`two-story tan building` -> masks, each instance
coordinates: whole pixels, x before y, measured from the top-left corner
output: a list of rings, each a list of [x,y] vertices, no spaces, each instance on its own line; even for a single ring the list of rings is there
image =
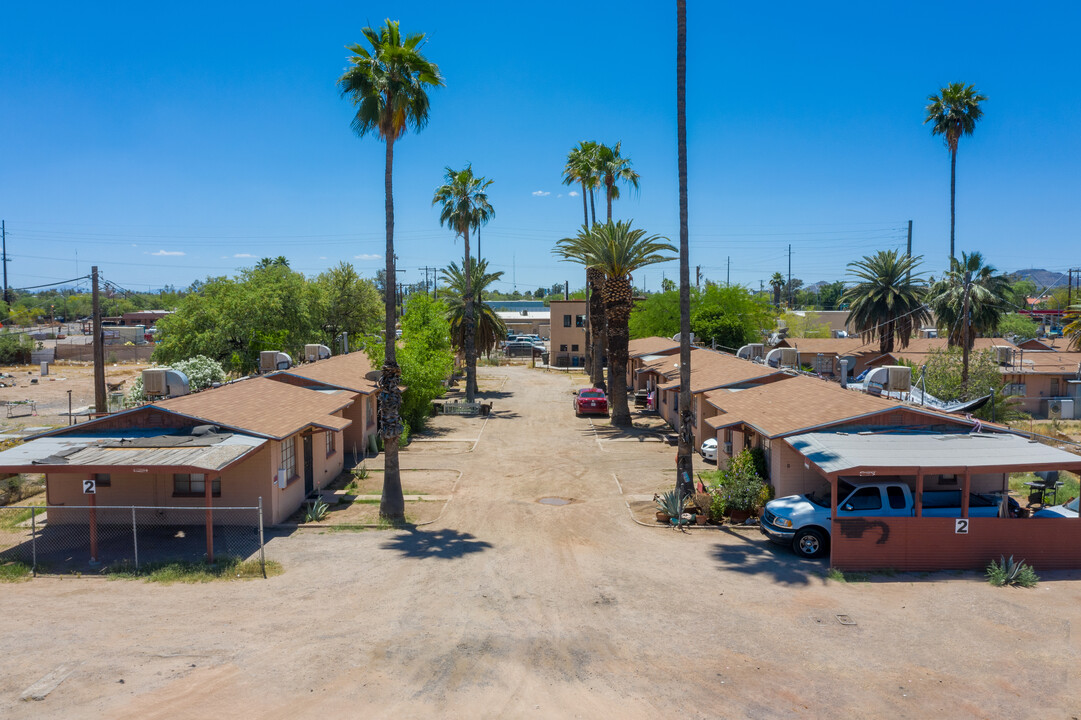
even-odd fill
[[[587,303],[585,299],[573,299],[571,300],[551,300],[550,305],[550,334],[549,365],[556,367],[585,367],[586,349],[586,325]]]

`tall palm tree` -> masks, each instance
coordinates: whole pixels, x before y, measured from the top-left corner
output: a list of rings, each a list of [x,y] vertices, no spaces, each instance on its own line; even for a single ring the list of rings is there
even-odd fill
[[[924,124],[931,124],[932,135],[942,135],[951,158],[950,214],[950,259],[955,257],[955,188],[957,151],[960,138],[964,135],[971,135],[977,123],[983,114],[980,103],[986,100],[986,96],[979,94],[973,86],[962,83],[951,83],[940,90],[940,95],[929,95]]]
[[[448,308],[452,342],[459,348],[465,348],[465,301],[467,280],[464,273],[457,263],[453,262],[441,272],[447,287],[444,298]],[[505,324],[491,306],[479,299],[474,299],[475,345],[477,351],[489,355],[506,336],[507,328]],[[470,262],[472,273],[469,284],[477,298],[483,290],[503,276],[503,271],[489,273],[487,269],[488,265],[487,260],[471,258]]]
[[[677,102],[677,149],[680,235],[679,239],[680,277],[679,297],[680,313],[680,368],[679,417],[677,459],[677,489],[682,488],[686,491],[692,477],[694,449],[690,384],[690,310],[688,197],[686,129],[686,0],[677,0],[677,56],[676,60]]]
[[[1081,350],[1081,304],[1070,305],[1063,317],[1065,324],[1063,330],[1063,335],[1064,339],[1068,340],[1074,349]],[[1081,367],[1079,367],[1079,373],[1081,373]]]
[[[579,183],[582,189],[584,219],[583,228],[590,226],[590,209],[593,217],[592,225],[596,223],[595,206],[593,200],[593,192],[600,182],[595,170],[596,162],[595,158],[599,147],[598,143],[591,141],[582,141],[568,153],[563,175],[563,183],[569,185]],[[586,272],[587,301],[585,334],[586,366],[592,384],[603,385],[603,366],[599,355],[594,354],[594,341],[604,333],[599,329],[594,333],[594,326],[600,320],[603,310],[601,291],[603,276],[599,271],[587,267]],[[586,199],[587,193],[589,197],[589,205]]]
[[[630,220],[582,229],[576,237],[559,240],[554,252],[564,258],[599,270],[605,275],[604,294],[605,317],[607,329],[610,373],[609,396],[612,412],[612,424],[618,426],[631,426],[631,418],[627,400],[626,375],[627,371],[629,332],[628,326],[632,302],[632,273],[645,266],[675,259],[662,253],[677,251],[665,238],[657,235],[647,236],[644,230],[632,228]]]
[[[771,277],[769,283],[771,286],[773,294],[773,303],[775,307],[779,307],[782,288],[786,285],[786,278],[779,272],[775,272]]]
[[[612,222],[612,200],[620,198],[620,189],[617,182],[625,183],[637,191],[639,187],[639,174],[631,168],[631,159],[621,156],[621,142],[617,142],[613,148],[604,144],[598,146],[594,155],[594,173],[605,186],[607,209],[607,221]]]
[[[906,348],[915,329],[930,319],[930,314],[924,304],[924,292],[921,283],[922,275],[914,272],[923,258],[901,255],[895,250],[884,250],[847,265],[857,282],[845,291],[841,301],[849,303],[849,319],[865,341],[870,342],[877,337],[881,353],[893,352],[896,343]]]
[[[475,176],[469,164],[462,170],[445,169],[445,184],[436,189],[432,204],[442,204],[440,223],[449,227],[464,238],[464,258],[463,267],[471,267],[469,236],[471,229],[477,229],[494,217],[494,210],[488,201],[487,189],[493,182],[481,176]],[[473,402],[477,393],[474,302],[471,272],[464,275],[464,343],[466,366],[466,402]]]
[[[935,314],[939,328],[948,332],[948,342],[950,346],[963,346],[962,384],[967,384],[968,377],[969,355],[978,334],[993,334],[1007,309],[1007,295],[1010,291],[1008,277],[997,273],[993,266],[985,264],[981,253],[975,252],[971,254],[962,253],[961,261],[951,257],[950,269],[942,279],[932,285],[928,293],[928,303]]]
[[[387,19],[379,29],[367,27],[362,31],[371,48],[358,44],[348,46],[350,65],[337,81],[342,97],[350,97],[356,109],[351,125],[358,137],[374,133],[386,144],[385,163],[386,277],[392,281],[396,276],[393,238],[394,216],[392,173],[394,143],[410,129],[418,132],[427,124],[429,117],[428,89],[444,85],[438,66],[425,58],[421,51],[425,36],[422,32],[402,37],[398,22]],[[400,369],[396,361],[394,292],[386,292],[385,357],[380,380],[380,396],[379,431],[384,440],[385,470],[380,516],[393,520],[405,519],[398,453],[398,439],[403,429],[399,413],[401,404]]]

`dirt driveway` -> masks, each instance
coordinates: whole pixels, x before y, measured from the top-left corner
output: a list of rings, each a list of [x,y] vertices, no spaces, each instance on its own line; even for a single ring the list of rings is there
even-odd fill
[[[455,494],[438,523],[411,531],[336,533],[297,532],[273,540],[267,552],[286,566],[285,574],[265,581],[167,586],[95,579],[48,579],[0,587],[2,655],[0,717],[204,718],[209,717],[583,717],[1069,718],[1081,715],[1081,653],[1072,627],[1081,615],[1081,573],[1047,573],[1036,591],[992,589],[977,574],[879,577],[858,584],[826,581],[824,564],[799,561],[783,549],[769,547],[753,532],[713,530],[685,533],[633,524],[613,474],[647,485],[673,465],[674,449],[660,443],[599,441],[588,419],[574,419],[571,406],[572,377],[524,368],[483,368],[489,379],[508,377],[501,390],[490,391],[496,412],[480,433],[482,420],[441,433],[477,443],[471,452],[438,453],[434,443],[403,455],[403,466],[462,470]],[[23,690],[57,668],[68,678],[43,701],[19,701]],[[538,503],[545,496],[574,500],[560,507]]]

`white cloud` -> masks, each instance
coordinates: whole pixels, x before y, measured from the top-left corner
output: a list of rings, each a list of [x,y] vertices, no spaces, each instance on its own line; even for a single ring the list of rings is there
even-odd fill
[[[536,197],[545,197],[550,195],[550,192],[546,191],[537,190],[532,192],[532,195]]]
[[[570,197],[578,197],[579,195],[580,194],[576,191],[570,191],[569,194]]]
[[[255,258],[256,256],[252,254],[246,253],[236,253],[231,257],[236,258]]]
[[[327,256],[321,256],[317,259],[323,260],[327,260],[328,259]]]
[[[382,259],[382,256],[378,254],[360,254],[354,256],[354,259],[359,260],[375,260]]]
[[[149,254],[155,256],[183,256],[187,253],[181,251],[160,250]]]
[[[564,196],[561,193],[557,195],[557,198],[561,198]]]

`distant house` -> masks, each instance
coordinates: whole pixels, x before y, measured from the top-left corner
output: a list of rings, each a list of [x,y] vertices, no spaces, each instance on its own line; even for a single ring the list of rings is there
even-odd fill
[[[556,367],[585,367],[587,330],[586,325],[587,304],[585,300],[551,300],[550,305],[550,330],[549,365]]]
[[[1004,393],[1017,399],[1021,409],[1037,417],[1048,417],[1054,415],[1064,419],[1081,418],[1081,352],[1031,351],[1019,350],[1011,354],[1009,361],[1001,366],[1004,382]]]
[[[660,358],[678,354],[680,350],[680,343],[667,338],[652,336],[629,341],[628,350],[627,387],[635,390],[643,389],[636,384],[638,372],[646,363]]]
[[[877,341],[867,342],[858,337],[844,338],[785,338],[778,343],[777,347],[789,347],[798,349],[800,365],[811,367],[814,371],[824,375],[839,377],[841,359],[848,359],[847,371],[849,377],[856,377],[865,370],[870,360],[881,355]]]

